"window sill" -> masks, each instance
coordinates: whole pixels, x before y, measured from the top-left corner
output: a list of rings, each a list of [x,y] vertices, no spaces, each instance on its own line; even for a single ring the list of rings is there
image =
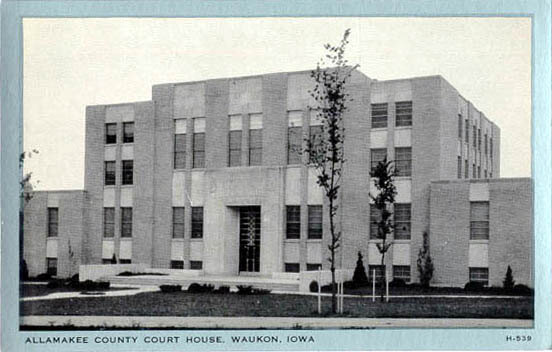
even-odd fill
[[[175,242],[183,242],[186,240],[183,238],[174,238],[174,236],[171,240]]]
[[[113,242],[115,240],[114,237],[104,237],[103,236],[102,241],[109,241]]]
[[[115,189],[117,186],[118,185],[104,185],[104,189]]]
[[[124,184],[126,185],[121,185],[121,188],[132,188],[135,186],[132,184]]]
[[[311,239],[307,238],[307,242],[310,243],[321,243],[322,241],[322,239],[313,239],[315,238]]]
[[[378,131],[385,131],[389,128],[387,127],[371,127],[371,131],[377,132]]]
[[[120,237],[120,241],[132,241],[132,237]]]
[[[397,244],[409,244],[411,243],[411,239],[394,239],[393,242]]]
[[[134,144],[134,142],[124,142],[123,141],[122,146],[133,146]]]
[[[487,239],[470,239],[469,242],[471,244],[488,244],[489,242],[489,240]]]
[[[190,238],[190,242],[202,242],[203,240],[203,238]]]
[[[410,130],[412,129],[412,125],[407,125],[409,126],[395,126],[395,128],[393,129],[398,130]]]
[[[300,239],[298,238],[294,239],[296,238],[292,239],[284,239],[284,243],[299,243],[300,241]]]
[[[48,240],[46,241],[51,240],[58,240],[58,236],[48,236],[46,239]]]

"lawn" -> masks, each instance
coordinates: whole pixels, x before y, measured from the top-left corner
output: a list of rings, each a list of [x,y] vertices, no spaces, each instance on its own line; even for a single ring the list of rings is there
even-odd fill
[[[52,288],[47,287],[47,285],[43,284],[30,284],[26,283],[26,284],[21,285],[20,293],[21,297],[32,297],[45,296],[52,293],[63,292],[83,292],[83,290],[77,290],[68,286],[63,286]],[[107,290],[100,290],[103,291],[126,290],[130,289],[130,287],[119,287],[113,288],[111,287]]]
[[[95,315],[118,316],[244,316],[253,317],[258,316],[271,317],[317,317],[317,300],[316,296],[267,294],[261,295],[246,295],[205,293],[195,294],[183,292],[172,293],[148,292],[135,295],[114,297],[96,297],[29,301],[21,302],[21,315]],[[396,298],[387,303],[373,302],[367,298],[345,298],[344,308],[346,317],[428,318],[500,318],[533,319],[533,297],[513,298]],[[322,306],[327,310],[330,305],[330,297],[322,297]]]

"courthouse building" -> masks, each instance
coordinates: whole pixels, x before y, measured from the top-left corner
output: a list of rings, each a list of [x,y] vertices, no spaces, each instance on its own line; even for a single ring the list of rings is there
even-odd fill
[[[321,132],[308,90],[312,87],[310,73],[305,71],[152,86],[152,101],[86,107],[85,170],[84,190],[36,192],[25,208],[24,233],[24,256],[32,276],[48,271],[64,278],[78,271],[79,264],[141,263],[152,268],[201,271],[201,275],[250,276],[270,277],[288,272],[294,273],[329,268],[329,225],[326,200],[316,181],[316,170],[305,166],[305,157],[297,152],[308,136]],[[424,232],[428,232],[435,271],[432,284],[460,286],[471,280],[500,286],[509,265],[513,268],[515,282],[532,286],[533,240],[532,183],[529,178],[500,179],[500,129],[439,75],[379,82],[355,71],[347,87],[352,99],[344,118],[346,160],[339,203],[338,223],[343,234],[337,267],[354,269],[358,251],[362,252],[367,269],[383,275],[376,243],[377,214],[368,195],[375,190],[369,174],[372,167],[385,157],[394,161],[398,172],[395,182],[398,191],[394,212],[395,229],[386,267],[389,276],[415,282],[419,280],[416,263]]]

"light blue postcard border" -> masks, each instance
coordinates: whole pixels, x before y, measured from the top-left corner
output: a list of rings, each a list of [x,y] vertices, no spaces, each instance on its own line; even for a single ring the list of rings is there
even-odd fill
[[[1,267],[2,350],[9,351],[83,351],[106,349],[113,351],[190,350],[198,351],[213,350],[393,350],[424,349],[471,350],[546,349],[551,347],[552,328],[551,323],[551,262],[551,115],[551,8],[550,0],[492,0],[470,1],[466,0],[354,1],[307,0],[297,1],[232,1],[228,0],[152,1],[78,1],[3,1],[2,6],[1,29],[1,94],[1,218],[2,222]],[[122,331],[18,332],[18,225],[19,183],[18,156],[22,149],[22,17],[262,17],[267,16],[290,17],[369,16],[469,16],[486,17],[527,16],[532,18],[532,174],[534,179],[535,277],[535,312],[534,329],[384,329],[362,330],[300,330],[315,337],[315,344],[257,344],[237,345],[233,344],[167,345],[126,344],[95,345],[24,345],[25,337],[36,336],[137,336],[139,340],[148,335],[165,336],[221,336],[254,335],[255,331]],[[263,335],[294,336],[293,330],[261,330]],[[508,342],[506,336],[532,336],[531,342]]]

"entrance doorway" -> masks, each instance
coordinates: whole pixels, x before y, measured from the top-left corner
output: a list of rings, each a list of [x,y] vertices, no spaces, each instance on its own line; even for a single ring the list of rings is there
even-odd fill
[[[260,271],[260,253],[261,231],[261,220],[260,216],[261,208],[260,206],[251,206],[247,207],[240,207],[240,238],[239,261],[239,271],[242,272],[256,273]]]

